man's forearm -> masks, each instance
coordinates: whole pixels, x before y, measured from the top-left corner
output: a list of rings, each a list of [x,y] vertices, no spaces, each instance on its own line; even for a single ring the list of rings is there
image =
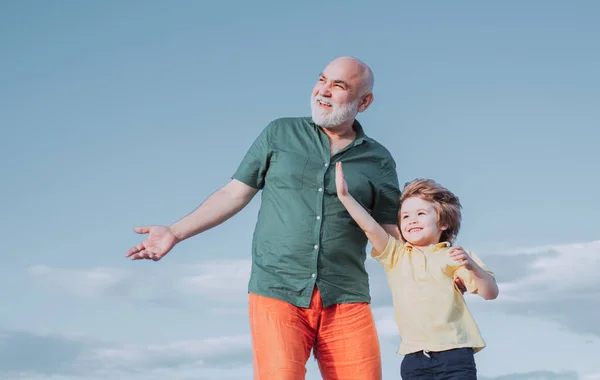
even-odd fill
[[[231,182],[211,195],[195,210],[172,225],[170,227],[174,235],[181,241],[217,226],[232,217],[245,207],[259,190],[251,189],[244,184]]]

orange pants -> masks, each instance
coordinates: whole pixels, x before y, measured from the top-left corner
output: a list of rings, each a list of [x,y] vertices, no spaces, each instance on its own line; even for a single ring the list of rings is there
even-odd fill
[[[250,324],[253,344],[254,380],[305,380],[306,364],[312,348],[324,380],[382,380],[379,340],[370,306],[366,303],[342,304],[323,308],[319,290],[315,287],[309,308],[301,308],[280,300],[261,296],[251,293],[249,299],[249,308]]]

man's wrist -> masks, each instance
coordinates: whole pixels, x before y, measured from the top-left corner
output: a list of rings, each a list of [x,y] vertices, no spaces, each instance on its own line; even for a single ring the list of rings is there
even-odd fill
[[[185,237],[181,231],[179,231],[176,224],[173,225],[169,227],[169,228],[172,234],[175,238],[177,242],[178,243],[184,240],[185,238]]]

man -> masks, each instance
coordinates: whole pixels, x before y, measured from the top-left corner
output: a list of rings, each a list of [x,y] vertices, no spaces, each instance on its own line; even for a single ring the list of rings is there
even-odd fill
[[[127,253],[128,258],[160,260],[179,242],[220,224],[244,208],[258,191],[262,189],[262,201],[253,240],[251,277],[249,283],[249,314],[253,345],[254,379],[299,380],[305,377],[307,361],[313,348],[324,380],[381,380],[381,362],[378,338],[370,306],[369,285],[364,263],[366,258],[366,236],[348,214],[336,196],[335,163],[343,160],[346,179],[351,193],[387,231],[398,238],[397,218],[400,194],[395,163],[387,149],[366,135],[355,117],[358,113],[366,111],[373,101],[373,73],[367,65],[353,57],[341,57],[331,62],[320,75],[311,96],[312,118],[282,118],[270,123],[252,145],[229,183],[213,194],[193,212],[171,226],[135,227],[136,232],[150,236]]]

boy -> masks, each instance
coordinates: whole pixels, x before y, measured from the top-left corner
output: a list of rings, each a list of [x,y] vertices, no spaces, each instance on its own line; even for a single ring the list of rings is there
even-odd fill
[[[453,379],[468,380],[477,379],[474,354],[485,347],[481,334],[466,305],[461,291],[455,287],[454,280],[458,277],[465,283],[468,292],[478,294],[485,299],[497,298],[498,288],[492,273],[474,253],[469,254],[460,247],[451,245],[459,231],[461,219],[460,202],[453,193],[431,180],[415,180],[404,187],[400,201],[399,226],[403,242],[397,240],[387,233],[349,193],[343,174],[342,165],[339,161],[336,165],[336,183],[338,197],[354,220],[366,234],[373,247],[372,256],[385,268],[393,297],[395,316],[402,342],[398,350],[399,354],[405,355],[401,365],[401,378],[407,380],[449,380]]]

